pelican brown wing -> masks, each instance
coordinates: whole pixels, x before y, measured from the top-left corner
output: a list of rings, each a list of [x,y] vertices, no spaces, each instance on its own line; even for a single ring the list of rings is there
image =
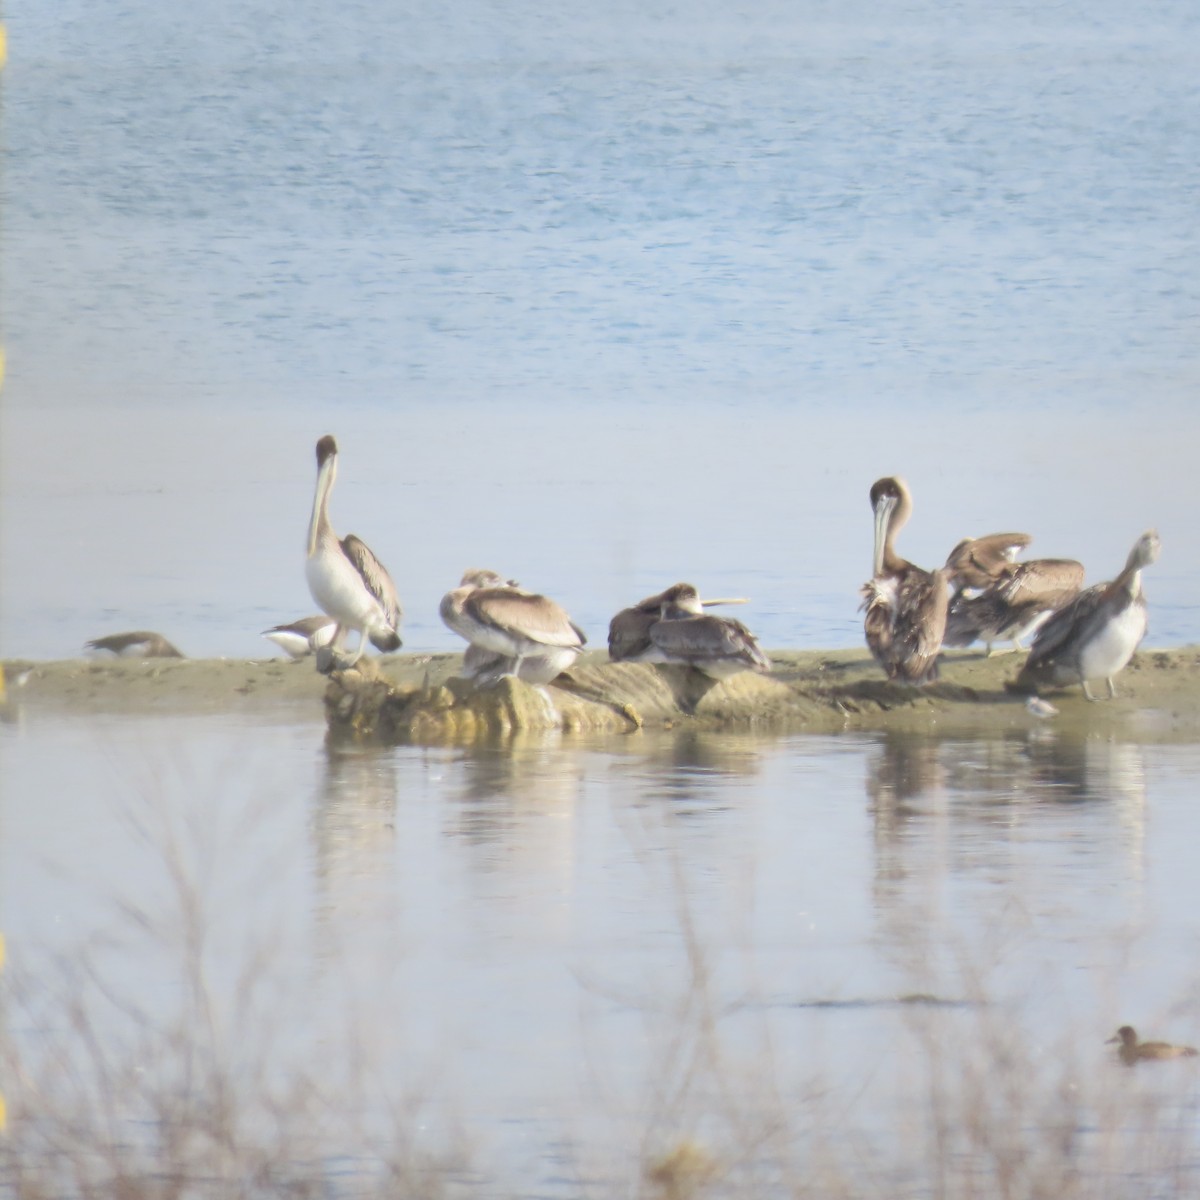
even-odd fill
[[[516,632],[532,641],[551,646],[572,647],[586,644],[586,636],[559,605],[545,596],[512,588],[484,588],[471,591],[464,603],[464,610],[481,623],[506,632]]]
[[[922,683],[937,677],[937,660],[941,649],[946,626],[948,595],[948,571],[944,569],[931,573],[914,567],[904,573],[899,585],[892,636],[891,655],[896,677],[912,682]]]
[[[973,588],[985,588],[1003,574],[1019,553],[1028,547],[1032,540],[1031,535],[1013,532],[993,534],[978,538],[963,539],[952,551],[945,565],[953,571],[960,587]]]
[[[1048,664],[1065,649],[1082,640],[1079,635],[1084,635],[1104,619],[1104,600],[1111,584],[1101,583],[1080,592],[1069,602],[1052,615],[1035,637],[1022,674]]]
[[[358,572],[367,588],[379,602],[389,624],[395,630],[398,626],[403,616],[395,585],[387,570],[365,543],[355,535],[347,534],[340,543],[347,557]]]

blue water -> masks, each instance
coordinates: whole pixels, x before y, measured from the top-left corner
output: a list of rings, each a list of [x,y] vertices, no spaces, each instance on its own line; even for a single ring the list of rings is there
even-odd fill
[[[1111,577],[1144,527],[1161,528],[1164,558],[1150,580],[1152,641],[1198,640],[1192,522],[1200,246],[1193,235],[1200,182],[1200,55],[1196,16],[1187,5],[852,5],[542,5],[234,4],[202,0],[170,14],[148,3],[9,4],[10,61],[5,73],[4,296],[3,653],[61,658],[98,633],[154,626],[191,654],[254,654],[260,629],[311,610],[298,560],[317,436],[337,432],[345,456],[334,522],[365,537],[399,580],[411,649],[452,647],[435,605],[467,566],[489,566],[559,598],[597,641],[614,609],[679,578],[753,598],[744,618],[770,646],[855,644],[857,587],[869,568],[867,486],[878,473],[905,472],[918,499],[905,553],[933,566],[962,535],[1027,528],[1036,554],[1081,557],[1093,581]]]

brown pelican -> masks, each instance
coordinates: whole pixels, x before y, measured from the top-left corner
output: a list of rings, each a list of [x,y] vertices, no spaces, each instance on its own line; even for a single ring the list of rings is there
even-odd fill
[[[85,648],[95,652],[105,652],[122,657],[155,657],[184,658],[183,654],[160,634],[149,631],[136,631],[105,636],[85,642]]]
[[[733,619],[705,614],[697,589],[689,583],[679,583],[619,614],[610,625],[610,654],[615,643],[619,656],[649,662],[672,663],[694,667],[714,679],[724,679],[743,671],[769,672],[770,662],[747,627]],[[638,626],[634,618],[647,616],[639,609],[655,599],[660,603],[657,619],[651,617],[644,636],[648,644],[632,654],[623,652],[629,649]]]
[[[1002,573],[1032,541],[1031,535],[1023,533],[1003,533],[962,539],[950,554],[945,565],[954,572],[954,586],[958,589],[984,589],[996,580]]]
[[[1078,561],[1063,559],[1039,559],[1018,563],[1012,559],[1031,539],[1022,534],[963,540],[951,553],[945,566],[952,572],[953,594],[950,598],[943,647],[964,647],[981,638],[991,656],[993,642],[1011,639],[1015,650],[1025,650],[1020,640],[1033,634],[1059,609],[1078,594],[1084,580],[1084,568]],[[990,549],[1002,545],[1012,553],[989,554]]]
[[[464,573],[459,587],[444,595],[439,610],[443,623],[470,643],[463,665],[472,676],[491,681],[511,674],[536,685],[549,682],[571,666],[581,652],[587,638],[560,605],[544,596],[523,590],[516,583],[488,570],[472,569]]]
[[[911,494],[903,478],[885,477],[875,481],[870,490],[870,500],[874,515],[874,577],[860,589],[866,614],[864,628],[868,648],[890,678],[921,684],[936,678],[938,657],[946,624],[950,572],[945,567],[930,573],[901,558],[894,549],[895,536],[907,522],[912,512]]]
[[[1147,630],[1147,615],[1141,575],[1143,568],[1157,560],[1161,547],[1157,533],[1149,530],[1136,541],[1120,574],[1111,582],[1091,586],[1048,619],[1035,636],[1027,660],[1012,687],[1019,691],[1036,691],[1039,686],[1064,686],[1079,682],[1087,699],[1096,700],[1089,688],[1089,679],[1105,678],[1109,699],[1116,695],[1113,677],[1126,666]]]
[[[611,619],[608,635],[609,658],[615,661],[643,661],[647,653],[653,654],[653,646],[650,637],[650,628],[661,618],[663,604],[667,602],[667,593],[689,585],[677,584],[672,588],[643,599],[635,605],[620,611]],[[747,598],[700,599],[701,607],[747,603]]]
[[[368,638],[380,651],[391,652],[402,646],[398,630],[402,613],[394,584],[385,568],[362,541],[351,533],[339,541],[328,519],[328,502],[337,471],[337,446],[334,438],[326,434],[316,445],[318,472],[307,543],[306,575],[311,594],[319,607],[337,622],[330,644],[317,654],[319,671],[333,665],[353,666],[362,655]],[[354,656],[342,664],[338,657],[349,629],[360,633]]]
[[[283,649],[292,660],[298,660],[310,655],[331,641],[336,628],[334,619],[326,615],[315,615],[299,619],[289,624],[276,626],[263,632],[261,636],[270,640]]]
[[[1122,1062],[1131,1067],[1140,1061],[1173,1059],[1183,1057],[1194,1057],[1200,1054],[1194,1047],[1155,1041],[1145,1042],[1139,1041],[1135,1029],[1127,1025],[1119,1028],[1116,1035],[1108,1040],[1106,1044],[1120,1043],[1118,1053]]]

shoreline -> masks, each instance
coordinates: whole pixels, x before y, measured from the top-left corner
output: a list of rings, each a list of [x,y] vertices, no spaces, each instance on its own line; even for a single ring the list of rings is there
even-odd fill
[[[986,657],[978,650],[944,653],[939,681],[921,689],[887,681],[865,649],[774,651],[770,675],[744,673],[717,685],[686,668],[610,662],[604,650],[585,653],[572,671],[547,689],[555,704],[546,704],[545,693],[510,679],[480,693],[455,677],[463,657],[457,653],[367,656],[362,668],[324,677],[317,673],[312,659],[136,659],[6,660],[4,709],[32,716],[55,714],[296,716],[302,714],[325,719],[332,733],[371,741],[460,741],[523,730],[561,729],[571,733],[627,733],[640,729],[724,729],[827,733],[859,728],[946,732],[1016,729],[1039,725],[1184,740],[1200,737],[1200,645],[1141,650],[1117,679],[1118,698],[1088,703],[1077,686],[1045,694],[1059,712],[1047,719],[1031,714],[1022,697],[1004,691],[1023,659],[1018,653]]]

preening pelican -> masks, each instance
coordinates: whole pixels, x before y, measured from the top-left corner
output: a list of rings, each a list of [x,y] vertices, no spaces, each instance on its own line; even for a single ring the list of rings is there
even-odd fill
[[[945,565],[954,572],[951,585],[958,591],[966,589],[981,590],[990,586],[1032,541],[1032,537],[1024,533],[1002,533],[962,539],[951,552]]]
[[[950,572],[944,567],[930,573],[901,558],[894,549],[894,538],[912,514],[911,494],[903,478],[885,477],[875,481],[870,490],[870,500],[874,515],[874,575],[861,590],[865,612],[864,632],[869,649],[890,678],[921,684],[937,678],[937,662],[946,625]]]
[[[276,626],[263,632],[261,636],[273,642],[286,652],[292,660],[298,660],[312,654],[332,640],[336,627],[336,620],[326,615],[315,615],[299,619],[289,624]]]
[[[471,569],[464,574],[459,586],[443,596],[439,611],[445,625],[470,643],[463,663],[470,676],[491,681],[503,675],[513,675],[535,685],[549,682],[571,666],[582,650],[587,638],[560,605],[544,596],[527,591],[492,571]]]
[[[185,658],[183,654],[160,634],[150,631],[135,631],[125,633],[109,635],[85,642],[85,648],[94,652],[109,653],[121,657],[156,657]]]
[[[1033,540],[1025,533],[1006,533],[962,540],[947,558],[951,589],[943,647],[965,647],[982,638],[991,656],[994,642],[1011,639],[1015,650],[1024,650],[1021,639],[1032,635],[1053,613],[1074,597],[1082,586],[1085,571],[1078,561],[1062,559],[1038,559],[1018,564],[1017,557]]]
[[[393,581],[386,570],[365,544],[352,533],[339,541],[328,519],[328,502],[337,472],[337,443],[331,435],[324,435],[316,445],[318,472],[307,543],[306,574],[310,591],[318,606],[337,623],[328,647],[329,664],[336,666],[353,666],[362,655],[368,638],[380,651],[391,652],[402,646],[399,630],[402,613]],[[349,629],[359,632],[358,646],[352,658],[340,663],[339,656]],[[318,655],[318,670],[323,668],[324,647]]]
[[[690,583],[679,583],[614,616],[609,629],[610,656],[616,659],[679,664],[694,667],[713,679],[724,679],[743,671],[769,672],[770,662],[747,627],[734,619],[704,614],[704,604],[742,602],[738,600],[701,600],[697,589]],[[657,603],[657,616],[652,608]]]
[[[1028,657],[1012,688],[1019,691],[1036,691],[1039,686],[1061,687],[1079,682],[1087,699],[1094,700],[1088,681],[1104,677],[1109,699],[1117,695],[1113,679],[1127,664],[1146,633],[1147,611],[1142,582],[1142,570],[1159,558],[1160,540],[1156,531],[1147,531],[1135,543],[1120,574],[1112,581],[1087,588],[1048,619],[1035,636]]]
[[[663,605],[668,602],[668,592],[691,585],[677,584],[671,588],[641,600],[636,604],[617,613],[610,622],[608,634],[609,657],[614,661],[662,661],[656,654],[650,636],[650,628],[661,618]],[[744,604],[749,602],[744,597],[703,599],[698,602],[703,607]]]

